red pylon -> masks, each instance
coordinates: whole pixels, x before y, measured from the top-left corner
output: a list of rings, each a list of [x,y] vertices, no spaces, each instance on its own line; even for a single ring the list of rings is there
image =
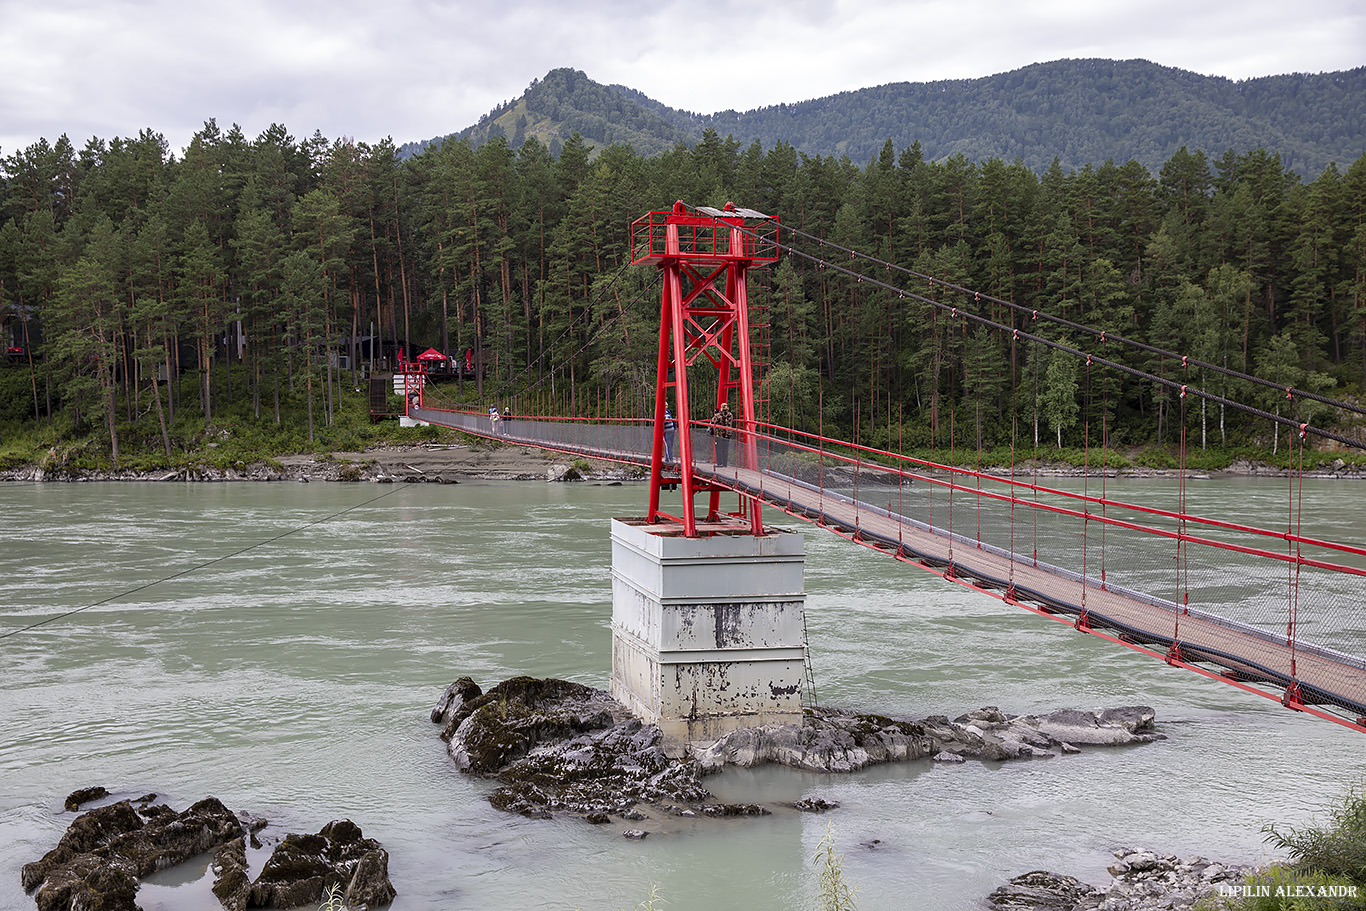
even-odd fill
[[[648,520],[681,522],[686,537],[698,536],[693,496],[704,489],[711,492],[707,521],[719,521],[720,489],[695,473],[694,466],[705,468],[704,475],[714,475],[718,467],[693,455],[687,369],[704,357],[717,371],[715,410],[730,399],[732,389],[739,393],[736,427],[738,468],[753,471],[759,469],[755,433],[755,412],[746,281],[751,265],[776,261],[778,219],[728,203],[724,209],[690,209],[678,201],[671,210],[652,212],[632,224],[633,263],[655,263],[663,276]],[[677,430],[678,477],[665,476],[664,448],[665,414],[671,389]],[[682,486],[683,515],[679,518],[659,511],[660,488],[666,484]],[[762,534],[762,521],[758,501],[742,495],[739,515],[748,514],[751,534]]]

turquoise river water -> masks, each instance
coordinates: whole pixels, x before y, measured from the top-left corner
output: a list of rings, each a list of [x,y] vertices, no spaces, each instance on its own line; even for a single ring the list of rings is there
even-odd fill
[[[728,772],[706,781],[724,800],[765,802],[779,811],[758,819],[678,821],[637,842],[574,818],[530,820],[497,812],[486,803],[493,784],[455,771],[427,715],[447,683],[466,673],[486,687],[513,675],[557,676],[605,689],[610,671],[610,516],[640,515],[647,499],[643,486],[473,482],[449,486],[118,483],[8,484],[0,488],[0,887],[0,908],[34,907],[19,887],[19,868],[53,846],[71,819],[61,800],[76,788],[100,784],[127,798],[154,791],[178,810],[207,794],[272,821],[271,831],[316,831],[330,819],[348,817],[388,848],[397,909],[631,909],[656,885],[671,911],[810,907],[816,887],[812,856],[828,826],[862,908],[972,909],[1010,876],[1043,867],[1103,883],[1111,849],[1129,845],[1245,863],[1269,858],[1259,827],[1266,821],[1306,824],[1363,774],[1363,736],[1074,631],[795,522],[807,541],[807,625],[821,704],[909,717],[959,713],[990,704],[1013,713],[1144,703],[1155,707],[1166,742],[1026,763],[886,766],[851,775],[806,774],[775,768]],[[1366,538],[1366,484],[1323,481],[1306,484],[1307,534],[1359,542]],[[1275,524],[1285,482],[1215,479],[1194,484],[1204,508]],[[205,859],[152,877],[139,894],[144,910],[214,908]],[[775,807],[806,795],[840,802],[841,809],[818,817]],[[1110,482],[1110,496],[1162,496],[1161,481]],[[11,636],[23,626],[77,608],[89,609]]]

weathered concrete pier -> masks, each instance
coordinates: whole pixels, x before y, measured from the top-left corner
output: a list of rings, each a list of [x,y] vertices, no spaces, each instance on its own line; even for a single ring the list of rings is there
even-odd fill
[[[674,751],[693,741],[713,741],[736,729],[800,720],[805,667],[804,580],[804,541],[800,534],[774,530],[755,536],[746,527],[719,526],[715,533],[686,538],[680,526],[637,519],[612,520],[613,635],[610,693],[644,722],[659,726]]]

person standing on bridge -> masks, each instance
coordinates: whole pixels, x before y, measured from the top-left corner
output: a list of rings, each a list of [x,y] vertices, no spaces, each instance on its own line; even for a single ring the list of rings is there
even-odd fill
[[[492,435],[496,436],[500,434],[500,421],[501,417],[496,404],[489,407],[489,416],[491,424],[491,431]]]
[[[711,422],[713,426],[711,430],[715,443],[715,463],[717,467],[725,467],[728,462],[730,440],[733,435],[734,417],[729,408],[728,402],[722,402],[718,409],[712,417]]]
[[[671,464],[674,460],[673,453],[677,424],[669,409],[666,408],[664,416],[663,434],[664,456],[664,462]]]

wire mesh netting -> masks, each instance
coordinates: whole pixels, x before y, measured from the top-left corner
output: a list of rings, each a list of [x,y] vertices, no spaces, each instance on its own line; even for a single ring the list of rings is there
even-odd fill
[[[1079,620],[1188,662],[1211,663],[1231,678],[1295,689],[1297,698],[1363,716],[1366,706],[1366,551],[1299,538],[1287,531],[1268,531],[1209,520],[1151,503],[1122,503],[1104,498],[1100,479],[1079,480],[1070,490],[1013,477],[930,464],[775,428],[768,433],[737,431],[734,440],[710,436],[705,422],[689,424],[694,474],[899,555]],[[491,438],[648,467],[654,439],[653,422],[635,419],[601,422],[529,417],[492,420],[488,414],[421,409],[412,416]]]

